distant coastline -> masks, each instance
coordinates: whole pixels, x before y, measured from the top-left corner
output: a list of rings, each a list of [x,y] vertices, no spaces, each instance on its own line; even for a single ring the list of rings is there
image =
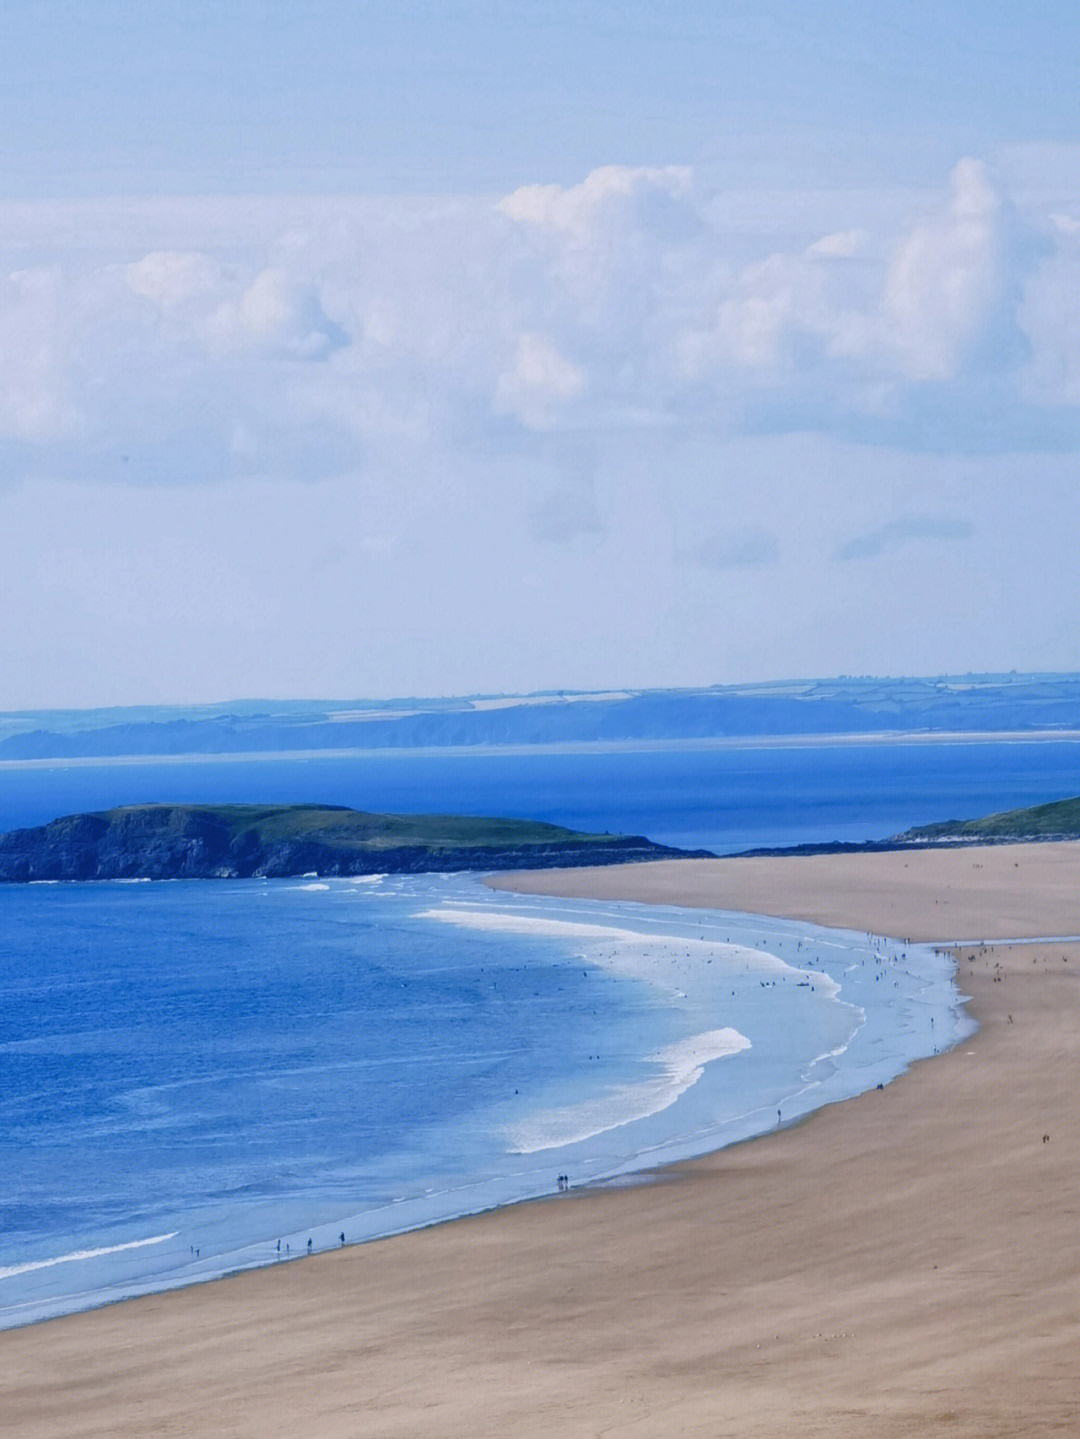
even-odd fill
[[[1002,674],[957,676],[806,679],[675,689],[642,689],[385,699],[234,700],[209,704],[119,707],[89,710],[38,710],[0,713],[0,762],[206,755],[320,755],[402,750],[455,752],[489,748],[532,753],[535,746],[601,746],[687,744],[851,743],[855,736],[885,740],[990,735],[997,737],[1080,736],[1080,674]]]

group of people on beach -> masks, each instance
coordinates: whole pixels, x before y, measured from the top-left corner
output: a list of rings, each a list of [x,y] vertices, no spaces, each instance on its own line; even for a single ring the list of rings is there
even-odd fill
[[[306,1248],[309,1255],[313,1253],[313,1240],[309,1236]],[[344,1230],[339,1235],[339,1242],[343,1248],[346,1242]],[[276,1246],[276,1251],[279,1256],[282,1251],[282,1241],[278,1240]],[[291,1252],[289,1242],[285,1243],[285,1253],[288,1257]]]

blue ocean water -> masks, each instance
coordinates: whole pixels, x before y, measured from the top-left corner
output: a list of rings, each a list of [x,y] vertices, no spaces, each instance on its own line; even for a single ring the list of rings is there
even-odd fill
[[[148,762],[0,764],[0,831],[39,824],[63,814],[145,802],[321,802],[387,812],[452,813],[534,818],[585,830],[642,834],[661,842],[728,853],[752,847],[885,837],[914,825],[1038,803],[1080,793],[1080,742],[1052,738],[1038,741],[874,741],[770,745],[748,744],[530,751],[392,751],[312,756],[181,759]]]
[[[0,886],[0,1324],[17,1323],[242,1267],[327,1247],[554,1190],[560,1172],[579,1183],[716,1147],[887,1079],[967,1031],[947,961],[931,952],[756,918],[495,895],[470,876],[430,876],[379,880]],[[940,816],[977,814],[1080,792],[1080,746],[1067,740],[467,754],[422,754],[1,768],[0,828],[40,822],[61,813],[143,800],[318,800],[375,809],[523,815],[724,851],[801,842],[876,837]]]
[[[351,881],[241,881],[11,886],[0,889],[5,999],[0,1036],[0,1325],[19,1323],[256,1264],[277,1263],[319,1249],[553,1191],[560,1173],[579,1183],[706,1151],[894,1077],[910,1060],[967,1032],[947,960],[930,951],[747,917],[496,895],[467,875]]]

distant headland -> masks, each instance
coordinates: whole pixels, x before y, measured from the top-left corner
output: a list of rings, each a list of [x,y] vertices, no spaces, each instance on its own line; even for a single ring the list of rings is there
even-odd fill
[[[985,817],[963,820],[953,819],[912,828],[886,839],[857,842],[808,843],[792,847],[746,851],[748,856],[873,852],[920,848],[1029,842],[1063,841],[1080,839],[1080,797],[1072,797],[1039,805],[995,813]]]
[[[582,866],[678,857],[708,857],[708,851],[689,852],[656,844],[643,837],[582,833],[555,825],[524,820],[446,816],[373,814],[331,805],[227,805],[147,804],[67,816],[45,825],[0,835],[0,881],[21,882],[71,880],[280,877],[310,874],[326,876]]]

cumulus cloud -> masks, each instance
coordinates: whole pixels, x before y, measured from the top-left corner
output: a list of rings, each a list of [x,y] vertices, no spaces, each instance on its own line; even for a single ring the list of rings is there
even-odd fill
[[[499,376],[496,387],[495,408],[498,413],[514,413],[527,425],[534,428],[545,428],[564,405],[582,393],[586,385],[586,376],[582,369],[562,355],[540,335],[529,332],[520,336],[512,366]]]
[[[849,198],[837,223],[799,236],[752,224],[753,199],[704,195],[689,171],[675,167],[603,167],[573,185],[527,185],[504,196],[261,202],[181,202],[92,222],[92,208],[71,209],[66,252],[63,206],[43,210],[38,245],[54,262],[0,272],[0,441],[20,447],[13,463],[75,477],[117,445],[158,458],[134,468],[149,482],[197,469],[208,476],[281,471],[310,477],[353,463],[396,435],[446,450],[519,447],[529,435],[684,427],[724,436],[757,429],[828,431],[949,447],[951,415],[991,415],[993,446],[1039,444],[1038,417],[1080,405],[1080,326],[1068,308],[1080,288],[1080,239],[1060,193],[1046,214],[1017,211],[981,162],[964,159],[941,196],[898,199],[856,225],[858,198]],[[17,254],[33,252],[33,213],[23,208]],[[737,208],[739,242],[727,222]]]
[[[681,203],[693,194],[692,171],[685,167],[645,167],[605,166],[592,171],[581,183],[568,187],[557,185],[529,185],[518,188],[498,204],[499,210],[520,224],[569,236],[581,243],[591,243],[598,231],[605,230],[618,243],[629,228],[640,228],[643,220],[648,230],[666,232],[667,238],[695,233],[701,224]]]
[[[1036,318],[1024,298],[1040,285],[1056,287],[1055,262],[1066,242],[1048,238],[1048,226],[1039,216],[1020,216],[982,163],[966,158],[954,168],[947,197],[922,206],[923,213],[893,231],[846,230],[825,234],[800,250],[780,250],[743,266],[732,278],[705,325],[681,336],[680,355],[686,376],[720,385],[745,402],[743,411],[770,428],[815,428],[949,448],[950,427],[942,414],[976,410],[993,415],[994,446],[1006,443],[1011,408],[1017,444],[1038,443],[1035,428],[1021,414],[1026,364],[1045,346],[1055,328],[1045,310]],[[952,444],[970,449],[969,430],[957,423]]]
[[[1014,315],[1020,296],[1020,268],[1014,212],[995,187],[985,166],[968,158],[957,165],[952,176],[952,195],[945,213],[915,228],[898,248],[886,274],[883,312],[905,373],[915,380],[952,379],[964,364],[999,367],[1015,359],[1019,337]]]
[[[178,328],[177,332],[222,346],[259,348],[297,358],[322,358],[346,341],[342,329],[325,315],[316,286],[277,267],[268,267],[251,276],[236,267],[224,265],[205,253],[195,252],[155,251],[122,268],[128,288]]]
[[[124,267],[125,280],[133,292],[167,310],[221,291],[225,283],[225,272],[222,266],[209,255],[199,252],[155,251]]]
[[[325,313],[315,288],[292,277],[277,267],[260,272],[235,299],[225,301],[215,312],[210,321],[211,333],[226,345],[266,347],[276,353],[298,359],[322,359],[347,341],[345,334]]]

